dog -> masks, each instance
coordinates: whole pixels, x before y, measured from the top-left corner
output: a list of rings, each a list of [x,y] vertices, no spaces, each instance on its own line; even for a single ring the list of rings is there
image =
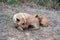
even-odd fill
[[[40,29],[40,24],[43,24],[44,25],[47,26],[48,24],[46,24],[47,23],[47,20],[45,20],[46,18],[44,16],[36,15],[36,14],[35,15],[31,15],[27,13],[18,13],[13,16],[14,25],[16,26],[16,28],[18,28],[19,30],[23,30],[27,28],[27,29],[31,29],[31,30],[33,29],[36,30],[36,29]],[[45,20],[45,21],[44,20]],[[45,22],[46,21],[46,22]]]

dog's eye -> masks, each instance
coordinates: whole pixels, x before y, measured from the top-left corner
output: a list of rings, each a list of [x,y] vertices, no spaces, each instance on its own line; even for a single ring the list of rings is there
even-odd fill
[[[16,19],[19,23],[20,20],[17,18]]]
[[[24,23],[21,24],[24,25]]]

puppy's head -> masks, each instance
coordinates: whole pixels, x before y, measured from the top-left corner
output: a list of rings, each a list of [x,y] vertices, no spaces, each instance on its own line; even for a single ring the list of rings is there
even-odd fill
[[[38,18],[40,25],[44,26],[48,26],[48,22],[47,18],[41,15],[37,14],[33,16],[37,17],[35,18]]]
[[[19,26],[23,28],[27,27],[26,23],[26,19],[22,17],[22,16],[18,14],[19,15],[15,14],[17,15],[14,15],[13,20],[16,25],[17,23],[17,26]]]

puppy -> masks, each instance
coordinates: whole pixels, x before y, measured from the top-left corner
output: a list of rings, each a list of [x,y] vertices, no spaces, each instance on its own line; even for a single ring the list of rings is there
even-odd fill
[[[43,16],[38,14],[32,15],[25,13],[18,13],[14,15],[13,18],[13,19],[15,26],[18,26],[16,27],[20,30],[28,29],[35,30],[40,29],[40,25],[48,26],[48,22],[47,18],[46,18]]]
[[[37,18],[38,18],[40,26],[46,26],[47,28],[48,24],[48,19],[45,17],[39,14],[37,14],[33,15]]]
[[[15,25],[15,27],[16,25],[19,30],[23,30],[25,28],[35,29],[39,29],[39,20],[35,17],[32,15],[25,13],[18,13],[14,15],[13,18],[13,20]]]

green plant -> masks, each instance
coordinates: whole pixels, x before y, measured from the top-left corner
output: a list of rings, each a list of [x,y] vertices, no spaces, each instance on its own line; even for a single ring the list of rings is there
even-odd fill
[[[43,6],[48,8],[59,9],[60,9],[60,0],[25,0],[29,3],[31,3],[32,2],[36,4],[36,5]]]
[[[56,10],[60,9],[60,0],[0,0],[0,2],[3,2],[9,4],[15,4],[13,5],[17,6],[23,2],[28,3],[28,5],[32,6],[30,5],[34,6],[36,3],[36,6],[41,6],[49,8],[58,9]]]
[[[7,0],[7,3],[10,4],[15,4],[13,5],[18,6],[20,2],[18,1],[20,0]]]

